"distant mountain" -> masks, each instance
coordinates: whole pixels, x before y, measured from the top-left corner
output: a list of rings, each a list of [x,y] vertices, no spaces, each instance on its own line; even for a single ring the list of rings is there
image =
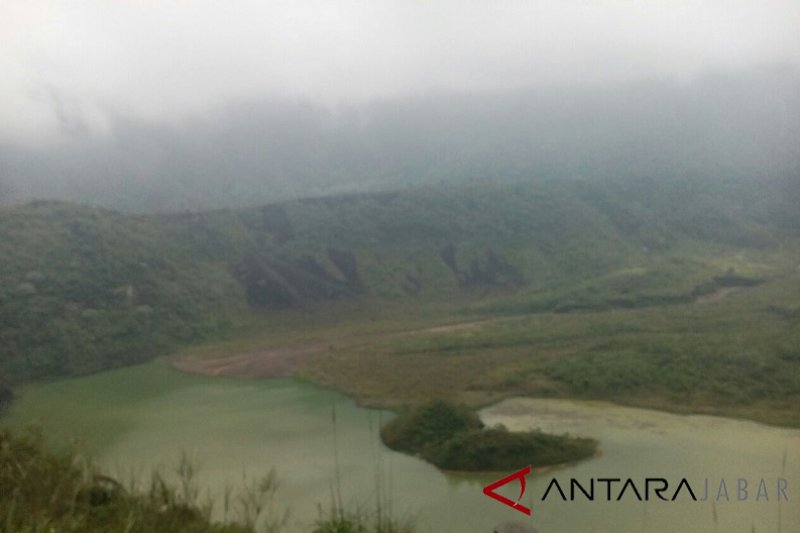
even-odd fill
[[[680,178],[763,179],[800,176],[800,73],[791,69],[763,70],[707,74],[688,82],[657,81],[581,88],[551,87],[504,93],[465,95],[445,94],[341,108],[333,111],[296,101],[266,101],[243,103],[170,125],[134,121],[122,116],[113,117],[108,138],[85,138],[78,127],[61,145],[25,148],[0,145],[0,203],[37,198],[65,200],[136,212],[155,212],[250,206],[310,196],[397,190],[421,184],[502,182],[515,183],[539,179],[634,179],[656,180]]]
[[[800,234],[800,189],[796,180],[683,180],[546,180],[514,185],[471,184],[419,187],[401,192],[346,195],[298,200],[245,209],[169,215],[125,215],[102,209],[55,202],[35,202],[24,206],[0,208],[0,376],[12,382],[44,376],[79,374],[146,360],[182,344],[228,334],[235,311],[250,308],[285,309],[344,299],[447,301],[457,295],[476,303],[475,312],[534,312],[652,305],[684,300],[714,289],[714,283],[755,283],[772,272],[769,265],[749,271],[726,259],[746,250],[765,264],[773,251],[797,251]]]

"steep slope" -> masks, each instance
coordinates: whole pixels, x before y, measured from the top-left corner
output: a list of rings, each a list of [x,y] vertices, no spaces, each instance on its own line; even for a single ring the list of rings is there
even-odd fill
[[[16,381],[33,377],[84,373],[145,360],[177,344],[218,335],[225,327],[224,311],[240,292],[223,267],[182,255],[157,221],[120,215],[103,210],[63,204],[38,202],[27,206],[0,210],[0,367],[7,378]]]
[[[0,369],[9,382],[44,376],[79,374],[141,361],[182,344],[227,334],[232,312],[248,307],[279,310],[344,299],[445,301],[455,296],[478,303],[472,310],[483,313],[510,313],[657,305],[696,297],[728,284],[759,283],[771,270],[731,260],[738,251],[796,250],[800,217],[796,182],[692,181],[637,182],[621,181],[539,181],[513,185],[470,185],[417,188],[402,192],[299,200],[256,208],[175,215],[133,216],[87,207],[41,202],[0,211]]]

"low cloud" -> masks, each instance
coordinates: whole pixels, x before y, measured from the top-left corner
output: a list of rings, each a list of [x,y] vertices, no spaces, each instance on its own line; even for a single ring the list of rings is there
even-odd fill
[[[116,115],[166,124],[204,115],[229,104],[266,98],[301,100],[332,108],[362,104],[372,100],[438,93],[471,93],[547,85],[584,85],[658,78],[685,81],[705,70],[744,69],[760,65],[797,65],[800,58],[800,4],[794,0],[731,0],[634,2],[629,0],[506,2],[447,0],[438,2],[318,0],[258,2],[90,0],[63,2],[40,0],[6,0],[0,7],[0,142],[22,144],[109,134]]]

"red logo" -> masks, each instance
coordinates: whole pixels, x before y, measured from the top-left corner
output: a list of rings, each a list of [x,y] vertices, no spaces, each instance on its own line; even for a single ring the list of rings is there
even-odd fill
[[[483,488],[483,493],[493,499],[529,516],[532,514],[531,509],[519,503],[525,492],[526,485],[525,476],[531,473],[532,469],[530,465],[524,468],[510,475],[490,484]],[[509,499],[495,492],[496,489],[509,483],[515,480],[519,480],[520,484],[520,493],[516,502]]]

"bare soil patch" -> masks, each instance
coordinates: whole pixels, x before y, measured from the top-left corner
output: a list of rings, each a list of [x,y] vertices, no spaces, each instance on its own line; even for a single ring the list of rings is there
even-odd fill
[[[730,294],[738,290],[741,287],[723,287],[709,294],[697,297],[695,300],[695,303],[700,304],[707,304],[716,302],[721,300]]]
[[[173,367],[183,372],[202,375],[247,378],[269,378],[290,377],[297,371],[303,368],[310,358],[329,349],[319,345],[290,347],[241,353],[226,356],[211,358],[201,358],[189,356],[172,362]]]

